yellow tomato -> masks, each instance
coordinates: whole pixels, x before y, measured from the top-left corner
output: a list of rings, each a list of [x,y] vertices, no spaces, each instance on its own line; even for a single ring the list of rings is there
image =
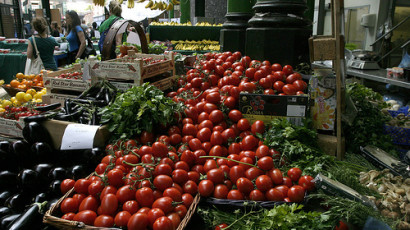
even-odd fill
[[[0,86],[4,84],[6,82],[4,80],[0,80]]]
[[[23,92],[18,92],[15,97],[17,97],[15,98],[19,101],[23,101],[26,94]]]
[[[5,109],[4,108],[0,108],[0,113],[6,112],[5,111]]]
[[[8,100],[3,100],[2,104],[3,108],[7,106],[12,104],[12,102]]]
[[[24,97],[24,100],[28,102],[29,101],[33,99],[31,98],[33,98],[31,94],[27,93],[26,93]]]
[[[16,106],[20,106],[22,104],[21,101],[17,100],[14,102],[13,101],[13,105]]]
[[[34,96],[33,98],[36,99],[41,99],[43,95],[41,92],[37,92]]]
[[[42,99],[36,99],[35,103],[36,102],[37,103],[42,103]]]
[[[48,89],[44,88],[40,91],[43,92],[44,92],[45,95],[47,92],[47,90]]]
[[[32,95],[32,96],[36,93],[35,89],[31,89],[33,88],[29,89],[26,91],[26,95],[27,93]]]
[[[11,97],[10,101],[13,102],[17,100],[16,97]]]

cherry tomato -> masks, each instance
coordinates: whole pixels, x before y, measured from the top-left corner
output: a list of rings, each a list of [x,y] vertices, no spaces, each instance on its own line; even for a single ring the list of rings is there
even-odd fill
[[[244,200],[244,196],[243,195],[239,190],[230,190],[227,196],[227,199],[234,200]]]
[[[221,168],[217,168],[219,169],[212,169],[207,172],[207,179],[212,181],[215,184],[219,184],[223,183],[224,179],[225,179],[224,172]]]
[[[80,212],[79,212],[74,216],[73,220],[76,221],[82,222],[87,225],[93,225],[96,218],[97,218],[97,214],[93,211],[89,210],[85,210]]]
[[[162,216],[155,221],[153,225],[153,230],[174,230],[173,222],[167,217],[166,216]]]
[[[288,187],[285,185],[278,185],[280,186],[276,186],[275,189],[277,189],[282,192],[282,194],[285,198],[288,197],[288,193],[289,187]]]
[[[158,208],[162,210],[166,215],[174,210],[173,203],[173,202],[172,198],[168,197],[162,197],[154,201],[153,205],[152,203],[152,208]]]
[[[297,185],[293,185],[288,191],[288,196],[291,202],[302,202],[304,200],[305,190],[302,186]]]
[[[257,189],[253,190],[249,193],[249,198],[254,201],[263,201],[265,200],[265,196],[263,192]]]
[[[246,195],[250,193],[253,190],[254,186],[252,182],[248,179],[244,177],[240,177],[236,182],[236,185],[239,191],[245,194]]]
[[[302,170],[298,168],[292,168],[288,170],[287,175],[291,180],[295,182],[298,181],[302,173]]]
[[[160,175],[156,177],[155,178],[153,182],[154,186],[161,191],[163,191],[167,188],[171,187],[173,182],[172,178],[170,176],[164,175]]]
[[[182,196],[181,192],[176,188],[173,187],[169,188],[168,188],[164,190],[163,195],[164,197],[168,197],[172,198],[173,201],[177,202],[181,202],[182,200]]]
[[[273,86],[276,91],[279,92],[283,92],[282,90],[285,84],[281,81],[276,81]]]
[[[274,184],[279,185],[283,183],[283,176],[282,172],[278,169],[273,169],[268,172],[268,175],[272,180]]]
[[[314,190],[315,186],[315,183],[311,181],[315,180],[314,179],[312,176],[306,175],[301,177],[300,177],[298,181],[298,185],[302,186],[306,191],[310,191]]]
[[[144,230],[148,228],[149,223],[147,214],[143,213],[134,213],[130,218],[127,225],[128,230]]]
[[[287,95],[296,95],[296,91],[297,91],[296,87],[291,84],[287,84],[283,86],[282,91]]]
[[[121,170],[117,169],[112,169],[107,173],[108,183],[113,186],[118,188],[119,187],[123,185],[123,172]]]
[[[260,192],[265,192],[272,188],[273,187],[273,183],[270,177],[266,175],[262,175],[258,177],[257,177],[255,181],[255,184],[258,190],[262,191]]]
[[[275,188],[272,188],[265,193],[265,198],[266,196],[267,200],[272,201],[283,201],[284,197],[282,192],[279,190]]]
[[[62,201],[60,209],[62,213],[66,214],[69,213],[73,213],[77,212],[78,208],[79,205],[77,200],[72,198],[67,198]]]
[[[60,218],[66,220],[71,220],[69,221],[73,220],[73,219],[75,215],[75,213],[67,213],[65,214]]]
[[[73,188],[75,184],[75,180],[71,179],[66,179],[61,183],[60,188],[62,194],[66,194],[69,190]]]
[[[214,230],[230,230],[226,227],[228,227],[228,225],[224,223],[217,225]]]
[[[198,192],[199,192],[201,196],[206,197],[211,196],[214,191],[214,183],[210,180],[203,180],[199,183],[198,188]]]
[[[76,192],[77,193],[87,194],[88,192],[88,187],[91,183],[91,181],[86,179],[80,179],[76,181],[74,185],[74,189]]]
[[[118,205],[118,200],[115,194],[108,194],[104,196],[101,201],[101,214],[112,215],[117,211]]]
[[[252,167],[248,169],[245,172],[245,177],[250,180],[253,180],[259,176],[264,174],[264,172],[258,168],[254,167]]]
[[[162,216],[165,216],[165,214],[161,209],[157,208],[153,208],[149,210],[147,216],[148,216],[148,220],[151,225],[153,225],[156,220],[157,219]]]
[[[125,202],[122,207],[122,210],[125,211],[126,211],[132,215],[132,214],[136,213],[139,209],[139,205],[137,201],[133,200],[128,200],[130,201]]]
[[[127,211],[121,211],[117,213],[114,219],[114,222],[117,227],[121,227],[123,228],[127,226],[128,222],[131,217],[131,214]]]
[[[141,205],[141,207],[151,207],[152,203],[153,205],[154,199],[153,191],[151,188],[147,187],[143,187],[143,188],[138,189],[135,196],[136,196],[137,203]]]
[[[289,75],[293,73],[293,69],[292,66],[289,65],[285,65],[282,70],[286,75]]]
[[[168,149],[166,145],[160,142],[156,142],[152,144],[153,155],[154,157],[158,157],[163,158],[167,156],[168,154]]]
[[[174,229],[177,229],[181,221],[181,219],[179,215],[176,213],[174,212],[167,215],[167,217],[172,221]]]
[[[124,186],[123,186],[117,190],[116,196],[118,200],[118,202],[122,203],[122,204],[126,202],[127,201],[132,200],[135,196],[135,192],[132,188],[132,186],[126,185]]]
[[[214,191],[213,196],[218,199],[226,199],[228,194],[229,190],[227,186],[223,184],[218,184],[217,186],[216,184]]]
[[[108,215],[101,215],[97,217],[94,222],[94,226],[97,227],[112,227],[114,225],[114,221],[113,217],[112,217]]]
[[[293,85],[296,89],[297,91],[301,91],[303,92],[307,87],[307,83],[305,81],[301,80],[296,80],[292,83]]]

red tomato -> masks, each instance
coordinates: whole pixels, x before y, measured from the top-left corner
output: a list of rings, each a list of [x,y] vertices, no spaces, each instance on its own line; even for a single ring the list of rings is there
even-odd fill
[[[133,200],[128,200],[130,201],[125,202],[122,207],[122,208],[123,211],[127,211],[128,213],[132,215],[132,214],[136,213],[139,209],[139,205],[137,201]]]
[[[272,188],[273,187],[273,183],[270,177],[266,175],[260,175],[262,176],[258,176],[255,181],[255,186],[256,184],[257,189],[263,192],[265,192]]]
[[[69,190],[73,188],[75,184],[75,180],[71,179],[66,179],[61,183],[60,188],[62,194],[66,194]]]
[[[118,202],[123,204],[124,203],[130,200],[134,199],[135,195],[135,191],[132,188],[132,186],[126,185],[124,186],[123,186],[117,190],[116,196],[118,200]]]
[[[67,213],[73,213],[77,212],[78,208],[78,201],[76,199],[70,198],[65,198],[62,203],[60,208],[62,213],[66,214]]]
[[[85,210],[80,212],[79,212],[74,216],[73,220],[76,221],[82,222],[87,225],[93,225],[96,218],[97,218],[97,214],[93,211],[89,210]]]
[[[306,175],[301,177],[300,177],[298,181],[298,185],[302,186],[305,190],[310,191],[314,190],[315,186],[315,183],[311,181],[315,180],[314,179],[312,176]]]
[[[185,135],[190,135],[195,136],[197,133],[197,128],[192,124],[185,124],[183,127],[182,134]]]
[[[336,228],[333,230],[347,230],[350,228],[346,225],[347,224],[342,221],[339,221],[339,225],[334,227]]]
[[[60,218],[66,220],[71,220],[69,221],[73,220],[73,219],[75,215],[75,213],[67,213],[65,214]]]
[[[248,179],[244,177],[240,177],[236,182],[236,185],[239,191],[245,194],[246,195],[250,193],[253,189],[254,186],[252,182]]]
[[[131,218],[131,214],[127,211],[122,211],[117,213],[114,219],[114,222],[117,227],[126,227],[130,218]]]
[[[73,197],[73,199],[77,200],[77,203],[80,204],[81,204],[81,203],[86,197],[86,195],[84,194],[74,194]]]
[[[288,170],[287,175],[291,180],[295,182],[298,181],[302,173],[302,170],[298,168],[292,168]]]
[[[226,227],[228,227],[228,225],[224,223],[217,225],[214,230],[230,230]]]
[[[167,215],[167,217],[172,221],[174,229],[177,229],[181,221],[181,219],[177,213],[174,212]]]
[[[152,203],[154,202],[154,198],[153,191],[151,188],[147,187],[143,187],[143,188],[138,189],[135,196],[137,201],[140,205],[142,207],[151,207]]]
[[[293,185],[293,184],[292,180],[288,177],[283,177],[283,181],[282,184],[288,186],[288,187],[292,187]]]
[[[280,64],[276,63],[274,63],[274,65],[273,63],[271,67],[272,71],[281,71],[282,70],[282,66]]]
[[[273,157],[267,156],[260,158],[257,163],[257,166],[261,169],[266,171],[270,170],[274,168],[274,162],[272,158]]]
[[[157,208],[152,208],[154,209],[150,209],[147,214],[149,223],[152,225],[153,225],[156,220],[157,219],[162,216],[165,216],[165,214],[161,209]]]
[[[221,99],[219,92],[211,92],[213,93],[209,93],[206,97],[206,101],[213,104],[219,104]]]
[[[283,197],[285,197],[284,199],[288,197],[288,193],[289,187],[288,187],[285,185],[278,185],[280,186],[276,186],[275,189],[277,189],[282,192]]]
[[[254,80],[258,81],[266,77],[268,73],[265,71],[261,69],[260,69],[256,71],[254,75]]]
[[[201,196],[206,197],[211,196],[214,191],[214,183],[210,180],[203,180],[199,183],[198,188],[198,192],[199,192]]]
[[[167,217],[166,216],[162,216],[155,221],[153,225],[153,230],[174,230],[174,226],[172,221]]]
[[[121,170],[117,169],[112,169],[107,173],[108,183],[113,186],[115,187],[119,187],[123,185],[123,172]]]
[[[251,131],[255,136],[257,132],[258,133],[263,134],[265,130],[265,126],[263,121],[259,120],[257,120],[252,124],[251,129]]]
[[[296,95],[303,95],[306,94],[302,91],[298,91],[297,90]]]
[[[88,192],[88,187],[91,183],[91,181],[86,179],[80,179],[76,181],[74,185],[74,190],[78,193],[87,194]]]
[[[273,86],[276,91],[278,92],[282,92],[282,88],[283,88],[285,84],[281,81],[276,81]]]
[[[253,190],[252,190],[249,195],[249,198],[254,201],[263,201],[265,200],[265,196],[263,192],[257,189]]]
[[[272,201],[283,201],[284,197],[282,192],[279,190],[275,188],[273,188],[269,190],[265,193],[265,198],[266,196],[267,200]]]
[[[292,66],[289,65],[285,65],[282,70],[286,75],[289,75],[293,73],[293,69]]]
[[[244,196],[243,195],[239,190],[230,190],[227,196],[227,199],[234,200],[244,200]]]
[[[228,194],[229,190],[227,186],[223,184],[218,184],[217,186],[216,184],[214,191],[213,196],[218,199],[226,199]]]
[[[166,145],[160,142],[156,142],[152,145],[153,155],[154,157],[158,157],[163,158],[167,156],[168,154],[168,149]]]
[[[279,185],[283,183],[283,177],[282,172],[278,169],[273,169],[269,171],[267,175],[271,178],[274,183],[274,184]],[[285,198],[287,195],[286,193]]]
[[[296,89],[297,91],[301,91],[303,92],[307,87],[307,83],[305,81],[301,80],[296,80],[292,83],[293,85]]]
[[[294,73],[289,75],[286,77],[286,82],[287,84],[291,84],[295,82],[297,80],[302,80],[302,78],[300,74],[298,73]]]
[[[212,181],[215,184],[219,184],[223,183],[224,179],[225,179],[224,172],[221,168],[217,168],[219,169],[212,169],[207,172],[207,179]]]
[[[94,226],[97,227],[112,227],[114,225],[114,221],[113,217],[112,217],[108,215],[101,215],[97,217],[94,222]]]
[[[255,156],[259,158],[257,159],[259,159],[265,156],[269,156],[270,154],[270,150],[268,146],[264,145],[260,145],[257,149],[255,153]]]
[[[94,197],[93,196],[89,196],[85,198],[84,198],[82,202],[80,204],[78,210],[80,211],[87,210],[91,210],[97,212],[97,211],[99,204],[98,200]]]
[[[147,214],[142,213],[135,213],[135,214],[131,216],[128,222],[127,226],[128,230],[143,230],[147,229],[149,223]]]
[[[213,110],[209,115],[209,120],[210,120],[214,123],[212,124],[217,124],[223,121],[224,117],[224,115],[222,111],[220,110]]]
[[[305,190],[302,186],[297,185],[293,185],[288,191],[288,196],[291,202],[302,202],[304,200]]]
[[[185,204],[180,204],[175,207],[175,212],[181,217],[179,218],[184,218],[187,213],[187,207],[188,207],[190,206],[185,206]]]
[[[183,191],[186,193],[188,193],[192,195],[195,195],[198,191],[198,187],[197,183],[191,180],[189,180],[184,184],[183,189]],[[181,198],[182,200],[182,195]]]
[[[161,191],[163,191],[167,188],[171,187],[173,182],[172,178],[170,176],[164,175],[160,175],[155,177],[153,183],[155,187]]]
[[[153,205],[152,203],[152,208],[158,208],[162,210],[166,215],[174,210],[173,203],[173,202],[172,198],[168,197],[161,197],[154,201]]]
[[[149,143],[153,143],[154,139],[154,137],[153,133],[147,132],[148,131],[143,131],[140,136],[141,142],[143,145],[147,145]]]
[[[265,173],[261,170],[255,167],[253,167],[249,168],[249,169],[245,171],[245,177],[249,179],[249,180],[253,180],[259,176],[264,174]]]
[[[104,196],[101,201],[101,214],[112,215],[117,211],[118,205],[118,201],[117,197],[113,194],[108,194]]]
[[[296,91],[297,91],[296,87],[291,84],[287,84],[283,86],[282,91],[287,95],[296,95]]]
[[[248,135],[244,137],[241,143],[242,143],[242,149],[245,150],[252,150],[256,149],[257,146],[259,141],[257,138],[252,135]]]
[[[198,150],[202,148],[202,143],[198,138],[194,138],[192,139],[188,142],[189,148],[193,151],[194,151]]]

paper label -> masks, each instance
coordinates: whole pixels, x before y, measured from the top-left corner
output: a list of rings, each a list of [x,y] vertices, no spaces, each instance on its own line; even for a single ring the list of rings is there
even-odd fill
[[[88,149],[92,149],[93,147],[94,138],[97,131],[100,126],[95,126],[80,124],[69,124],[66,128],[62,139],[61,150],[65,150]]]
[[[300,105],[287,105],[287,116],[290,117],[304,117],[305,115],[306,106]]]

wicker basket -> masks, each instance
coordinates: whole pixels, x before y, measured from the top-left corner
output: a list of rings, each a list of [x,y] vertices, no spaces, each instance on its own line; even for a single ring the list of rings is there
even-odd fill
[[[69,191],[62,197],[45,213],[43,220],[44,223],[51,225],[59,229],[112,229],[119,230],[119,228],[103,228],[86,225],[82,222],[65,220],[52,215],[59,209],[60,205],[65,198],[69,197],[74,194],[74,188]],[[176,230],[183,230],[187,225],[192,216],[193,215],[200,200],[200,196],[198,193],[194,198],[193,202],[188,210],[186,215]]]
[[[10,87],[3,85],[3,89],[7,92],[10,97],[14,97],[18,92],[26,92],[26,90],[16,88],[12,87]],[[42,87],[33,86],[30,88],[33,88],[37,92],[42,90],[44,88]]]

